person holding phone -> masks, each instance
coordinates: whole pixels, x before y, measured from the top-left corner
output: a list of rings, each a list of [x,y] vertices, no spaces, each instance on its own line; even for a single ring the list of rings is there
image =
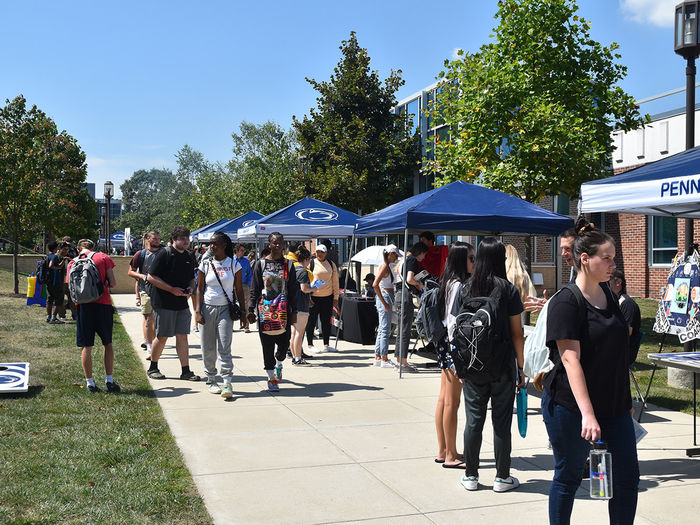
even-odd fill
[[[188,338],[192,317],[188,304],[188,298],[192,295],[194,288],[194,272],[196,268],[196,261],[188,249],[190,242],[190,230],[184,226],[175,226],[171,234],[171,245],[159,251],[151,267],[150,272],[145,277],[145,281],[153,286],[152,304],[156,326],[156,337],[153,342],[151,354],[151,363],[147,375],[152,379],[165,379],[165,375],[161,373],[158,367],[158,360],[169,337],[176,336],[176,350],[182,369],[180,380],[199,381],[200,377],[191,371],[189,365],[189,357]]]

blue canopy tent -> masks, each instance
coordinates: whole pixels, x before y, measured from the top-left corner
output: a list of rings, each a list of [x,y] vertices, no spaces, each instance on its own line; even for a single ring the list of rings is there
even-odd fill
[[[197,240],[206,242],[210,240],[212,235],[217,231],[221,231],[228,235],[233,240],[237,240],[237,233],[239,228],[246,227],[263,217],[263,215],[256,211],[251,211],[249,212],[224,222],[220,224],[216,223],[211,227],[204,228],[197,232]]]
[[[409,198],[383,209],[360,218],[357,222],[355,235],[410,233],[417,233],[428,230],[436,234],[496,234],[515,233],[556,235],[573,226],[573,220],[508,194],[462,181],[457,181],[452,183]]]
[[[194,242],[199,240],[198,235],[199,233],[210,228],[214,228],[228,221],[230,219],[223,218],[219,220],[202,227],[195,230],[190,233],[190,240]],[[215,231],[217,230],[212,230]]]
[[[412,197],[358,219],[355,231],[355,235],[404,234],[404,252],[408,251],[408,233],[417,233],[427,230],[437,234],[510,234],[514,233],[556,235],[573,226],[573,219],[547,210],[511,195],[461,181],[457,181],[452,183]],[[404,264],[403,269],[403,280],[406,281],[406,268]],[[404,303],[401,303],[402,315]]]
[[[310,197],[306,197],[271,214],[261,218],[250,225],[239,229],[237,233],[238,240],[253,240],[267,236],[271,232],[277,231],[283,234],[286,239],[295,239],[299,240],[320,237],[336,238],[352,236],[359,216],[353,213]]]

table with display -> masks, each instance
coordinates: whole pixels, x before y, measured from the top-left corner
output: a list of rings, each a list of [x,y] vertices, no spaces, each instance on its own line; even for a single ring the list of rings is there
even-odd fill
[[[696,392],[697,383],[696,385],[697,374],[700,373],[700,352],[680,352],[676,353],[662,353],[648,354],[649,360],[656,365],[671,368],[676,368],[688,371],[693,372],[693,442],[694,448],[687,448],[686,455],[690,457],[700,455],[700,449],[697,442],[697,416],[696,409],[697,405]]]
[[[337,310],[342,312],[342,321],[340,333],[340,338],[346,341],[366,345],[374,344],[376,335],[376,331],[378,324],[378,316],[375,305],[375,300],[358,296],[346,295],[340,297]],[[335,325],[332,330],[332,335],[335,336],[336,330]]]

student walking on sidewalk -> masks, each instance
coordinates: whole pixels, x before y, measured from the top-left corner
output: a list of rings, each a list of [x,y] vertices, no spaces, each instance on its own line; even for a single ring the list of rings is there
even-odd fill
[[[198,270],[198,287],[195,314],[196,322],[200,324],[201,348],[208,389],[212,394],[220,394],[225,400],[233,396],[232,388],[233,364],[231,353],[233,322],[229,310],[229,303],[243,297],[240,265],[233,257],[233,247],[230,239],[225,233],[218,231],[211,236],[210,247],[213,257],[201,260]],[[217,356],[221,363],[221,374],[224,383],[221,389],[216,380],[217,368],[216,370]],[[239,302],[243,307],[241,311],[245,309],[244,303]]]
[[[313,347],[314,332],[318,317],[321,321],[321,331],[325,351],[335,351],[335,349],[329,346],[331,327],[331,320],[333,308],[338,306],[339,290],[339,279],[337,267],[334,262],[328,259],[327,247],[323,244],[318,244],[316,248],[316,259],[311,261],[310,267],[315,280],[310,284],[315,285],[311,298],[308,323],[306,328],[307,342],[310,351]]]
[[[152,297],[153,308],[156,325],[156,337],[152,345],[151,360],[148,376],[153,379],[165,379],[165,375],[161,373],[158,367],[158,360],[169,337],[175,336],[176,350],[182,369],[180,380],[199,381],[200,377],[191,371],[189,365],[189,357],[188,336],[190,332],[191,315],[188,305],[188,299],[193,292],[194,284],[195,259],[187,249],[190,243],[190,230],[184,226],[174,226],[171,235],[171,245],[159,251],[145,280],[155,287]]]
[[[258,330],[264,358],[264,368],[268,377],[268,391],[277,392],[283,375],[283,363],[290,346],[291,326],[296,322],[299,287],[293,263],[283,256],[284,238],[280,232],[272,232],[268,238],[269,253],[260,259],[254,266],[248,313],[249,322],[258,321]]]

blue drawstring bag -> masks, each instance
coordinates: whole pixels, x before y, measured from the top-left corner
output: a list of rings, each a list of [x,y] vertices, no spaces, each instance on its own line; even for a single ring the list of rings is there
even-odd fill
[[[521,437],[525,438],[527,431],[527,391],[526,387],[520,387],[516,395],[518,428]]]

